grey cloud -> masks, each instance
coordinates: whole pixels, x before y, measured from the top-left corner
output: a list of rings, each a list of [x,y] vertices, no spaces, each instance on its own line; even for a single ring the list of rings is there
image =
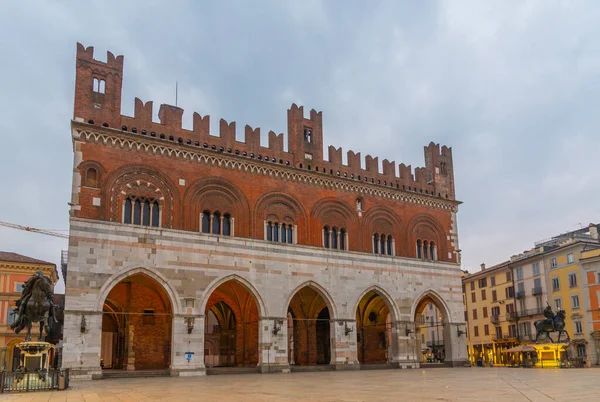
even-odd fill
[[[0,155],[3,195],[0,199],[0,219],[50,229],[67,229],[72,166],[69,120],[72,115],[75,42],[96,46],[96,57],[103,57],[106,50],[125,55],[123,114],[132,114],[134,97],[161,103],[174,103],[174,82],[179,81],[179,105],[185,109],[184,122],[189,128],[193,111],[212,115],[212,130],[216,135],[218,118],[238,122],[238,133],[245,124],[261,127],[265,142],[267,131],[286,132],[286,108],[294,101],[324,112],[325,143],[417,166],[423,164],[422,147],[432,140],[454,147],[457,196],[464,202],[458,217],[465,268],[496,263],[532,245],[533,241],[597,220],[598,174],[594,164],[600,113],[600,47],[598,22],[600,5],[593,1],[568,2],[476,1],[400,2],[395,1],[225,2],[84,2],[9,2],[0,16],[1,86]],[[0,248],[58,262],[65,241],[0,228]]]

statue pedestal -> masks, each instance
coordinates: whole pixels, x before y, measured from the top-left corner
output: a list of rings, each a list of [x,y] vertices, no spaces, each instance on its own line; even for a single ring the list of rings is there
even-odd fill
[[[54,346],[47,342],[35,342],[29,341],[18,344],[21,353],[20,364],[16,371],[15,382],[19,383],[23,381],[27,382],[29,389],[33,389],[38,388],[43,385],[47,386],[52,379],[48,377],[49,363],[49,352]]]
[[[43,370],[47,370],[49,365],[49,351],[53,348],[52,344],[45,342],[34,342],[30,341],[20,343],[18,346],[21,351],[21,362],[20,366],[23,366],[29,372]]]

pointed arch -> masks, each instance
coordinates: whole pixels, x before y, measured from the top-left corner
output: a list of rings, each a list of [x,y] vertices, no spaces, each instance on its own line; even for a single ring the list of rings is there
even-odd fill
[[[448,261],[447,254],[448,249],[447,232],[440,223],[440,222],[431,216],[422,213],[414,216],[409,222],[407,231],[408,235],[408,250],[413,258],[418,258],[417,241],[419,240],[423,241],[427,240],[429,242],[433,241],[436,246],[436,252],[437,256],[440,261]]]
[[[255,300],[258,307],[259,318],[267,317],[268,313],[264,302],[258,291],[250,282],[250,281],[236,274],[232,274],[221,278],[216,279],[210,283],[203,293],[202,300],[200,307],[201,312],[205,311],[211,295],[219,286],[231,280],[236,281],[245,287]]]
[[[392,320],[398,321],[400,316],[399,310],[394,300],[391,296],[390,293],[385,290],[379,285],[373,284],[365,289],[360,295],[357,299],[352,310],[351,311],[355,313],[359,307],[361,301],[368,293],[372,291],[377,294],[383,299],[389,310],[392,316]]]
[[[414,297],[414,302],[411,308],[411,314],[410,319],[415,321],[415,316],[422,306],[432,301],[442,313],[444,321],[449,323],[451,320],[450,310],[446,302],[437,292],[432,289],[428,289],[423,291],[415,298]]]
[[[304,243],[307,230],[307,216],[302,204],[290,195],[278,192],[271,192],[262,195],[257,201],[254,208],[253,218],[254,222],[254,236],[258,238],[263,238],[264,220],[270,220],[282,224],[297,225],[297,242]]]
[[[252,223],[250,215],[250,205],[244,193],[236,186],[231,182],[221,177],[212,176],[205,177],[190,184],[183,196],[183,207],[184,209],[183,220],[180,225],[186,230],[200,231],[200,214],[206,211],[213,213],[218,211],[222,216],[227,215],[235,220],[235,235],[245,237],[250,235],[250,227]]]
[[[337,313],[337,309],[334,301],[329,292],[322,286],[314,281],[310,280],[302,283],[295,288],[289,295],[285,303],[281,312],[281,317],[285,317],[287,314],[289,305],[296,294],[303,288],[308,287],[312,289],[323,298],[329,310],[331,319],[334,320],[338,317]]]
[[[144,165],[127,165],[113,171],[102,184],[102,192],[103,196],[102,205],[105,219],[118,222],[122,221],[123,205],[127,196],[132,195],[142,196],[159,202],[161,210],[161,227],[173,228],[179,213],[179,192],[168,177],[158,170],[150,168]]]
[[[170,283],[165,276],[155,269],[147,267],[134,266],[121,269],[110,277],[103,285],[98,293],[98,297],[96,301],[96,311],[103,312],[103,307],[106,299],[113,288],[124,279],[137,274],[143,274],[157,282],[164,289],[170,300],[172,310],[174,314],[179,314],[183,313],[180,299],[176,290]]]

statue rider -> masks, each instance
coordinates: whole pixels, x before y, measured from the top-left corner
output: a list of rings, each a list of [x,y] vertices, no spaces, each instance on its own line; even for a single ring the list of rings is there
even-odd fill
[[[43,271],[39,270],[23,284],[23,288],[21,296],[16,302],[18,309],[15,313],[17,317],[13,324],[11,324],[11,329],[19,328],[25,325],[24,318],[25,311],[27,304],[32,296],[32,292],[34,284],[39,280],[47,281],[50,285],[50,279],[46,277],[43,272]],[[49,290],[45,296],[50,303],[51,307],[55,307],[52,298],[53,295],[51,290]],[[49,286],[48,289],[52,289]]]
[[[546,305],[548,306],[543,310],[543,314],[546,318],[546,323],[547,321],[552,328],[554,331],[555,329],[554,320],[556,316],[556,315],[552,310],[551,306],[550,305]]]

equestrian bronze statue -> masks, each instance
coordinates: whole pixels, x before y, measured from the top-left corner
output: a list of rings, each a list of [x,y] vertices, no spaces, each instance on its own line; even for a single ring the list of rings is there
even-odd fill
[[[48,334],[52,325],[57,322],[56,315],[56,306],[53,302],[52,281],[39,270],[24,283],[21,296],[16,302],[18,310],[12,314],[16,315],[15,321],[11,324],[11,328],[17,335],[25,328],[27,328],[26,342],[31,341],[31,331],[33,323],[39,323],[40,327],[40,334],[38,341],[43,342],[45,341],[44,331]]]
[[[567,331],[565,329],[565,324],[566,314],[565,310],[560,310],[556,313],[553,312],[551,307],[549,305],[545,308],[543,313],[546,319],[542,320],[538,320],[533,323],[537,331],[536,336],[536,343],[537,343],[541,335],[545,334],[547,339],[554,343],[554,341],[550,335],[551,332],[558,332],[558,336],[557,343],[560,343],[562,334],[566,335],[565,341],[568,341],[569,336]]]

